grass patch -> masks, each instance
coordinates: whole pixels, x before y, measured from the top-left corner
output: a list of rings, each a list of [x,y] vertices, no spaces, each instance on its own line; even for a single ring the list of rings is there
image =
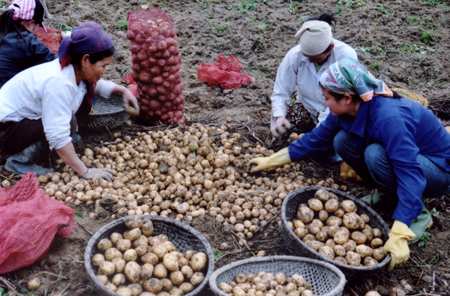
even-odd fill
[[[381,67],[382,66],[382,62],[378,61],[377,61],[372,64],[368,66],[369,71],[372,71]]]
[[[258,5],[266,3],[269,0],[243,0],[240,5],[236,6],[231,6],[227,9],[232,10],[230,9],[238,10],[242,10],[240,9],[251,11],[257,11],[258,9]]]
[[[432,6],[434,6],[439,3],[444,3],[447,1],[443,0],[428,0],[421,2],[425,5]]]
[[[434,41],[434,40],[436,33],[434,30],[429,31],[427,30],[423,30],[419,39],[422,42],[427,45],[428,45],[432,42],[430,41]]]
[[[349,9],[356,7],[360,7],[365,5],[365,2],[362,0],[339,0],[336,6],[339,7],[345,7]]]
[[[373,10],[377,12],[377,13],[384,14],[391,14],[393,13],[393,9],[385,7],[384,5],[377,5],[371,8],[371,10]]]

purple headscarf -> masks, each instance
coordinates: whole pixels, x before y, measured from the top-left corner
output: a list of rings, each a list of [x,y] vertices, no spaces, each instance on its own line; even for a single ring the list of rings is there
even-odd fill
[[[71,36],[64,39],[60,45],[58,52],[60,64],[62,69],[70,64],[71,58],[69,52],[71,48],[74,53],[91,54],[100,52],[114,47],[112,40],[104,30],[102,26],[94,22],[89,22],[73,29]]]

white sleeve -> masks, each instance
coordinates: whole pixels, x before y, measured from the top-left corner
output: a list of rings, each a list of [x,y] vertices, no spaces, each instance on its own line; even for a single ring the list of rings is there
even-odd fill
[[[319,112],[318,117],[318,122],[317,126],[321,124],[320,123],[324,121],[327,117],[330,112],[329,108],[325,108],[327,109],[324,111]]]
[[[63,83],[56,78],[52,78],[45,82],[50,87],[46,87],[42,96],[42,122],[47,141],[48,141],[50,149],[59,149],[67,145],[71,141],[70,132],[70,123],[73,113],[72,106],[75,95],[71,86],[63,82]],[[56,85],[58,87],[51,87]]]
[[[291,96],[294,93],[297,82],[297,77],[299,62],[299,45],[290,50],[283,60],[279,67],[274,85],[274,89],[271,97],[272,105],[272,117],[285,117],[287,110],[287,105],[289,104]]]
[[[95,90],[95,95],[97,95],[105,98],[109,98],[112,92],[116,85],[114,82],[106,80],[100,79],[97,84]]]

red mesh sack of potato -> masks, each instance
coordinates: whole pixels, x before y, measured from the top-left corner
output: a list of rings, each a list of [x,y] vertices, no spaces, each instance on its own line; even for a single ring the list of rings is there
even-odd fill
[[[47,253],[56,233],[67,237],[71,232],[75,223],[75,218],[73,210],[60,201],[53,199],[45,194],[43,190],[37,186],[39,185],[36,175],[32,172],[24,174],[22,179],[13,186],[6,188],[0,188],[0,274],[7,273],[32,264],[42,259]]]
[[[40,41],[46,45],[53,53],[58,54],[58,50],[60,45],[62,41],[61,31],[47,28],[47,31],[43,30],[45,29],[40,28],[37,33],[36,35],[39,41]]]
[[[183,81],[180,75],[180,70],[182,62],[178,44],[178,40],[171,16],[152,6],[150,9],[142,9],[128,13],[128,27],[127,38],[131,41],[130,48],[132,55],[133,70],[132,77],[137,85],[137,97],[141,111],[138,119],[143,123],[153,125],[157,125],[162,123],[167,124],[176,122],[184,124],[184,106],[185,102],[182,93],[183,85]]]
[[[243,69],[241,62],[235,57],[231,56],[227,58],[220,54],[217,59],[216,63],[207,64],[205,63],[201,63],[198,68],[197,75],[198,79],[202,81],[207,82],[214,85],[220,85],[224,89],[233,89],[241,87],[243,83],[249,82],[253,82],[254,78],[248,74],[238,73]]]

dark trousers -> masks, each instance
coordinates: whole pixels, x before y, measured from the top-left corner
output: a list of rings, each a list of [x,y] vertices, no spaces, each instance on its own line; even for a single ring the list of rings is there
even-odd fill
[[[14,122],[0,123],[0,151],[7,155],[12,155],[20,152],[31,145],[43,139],[46,143],[45,135],[41,119],[36,120],[24,119],[19,122]]]

